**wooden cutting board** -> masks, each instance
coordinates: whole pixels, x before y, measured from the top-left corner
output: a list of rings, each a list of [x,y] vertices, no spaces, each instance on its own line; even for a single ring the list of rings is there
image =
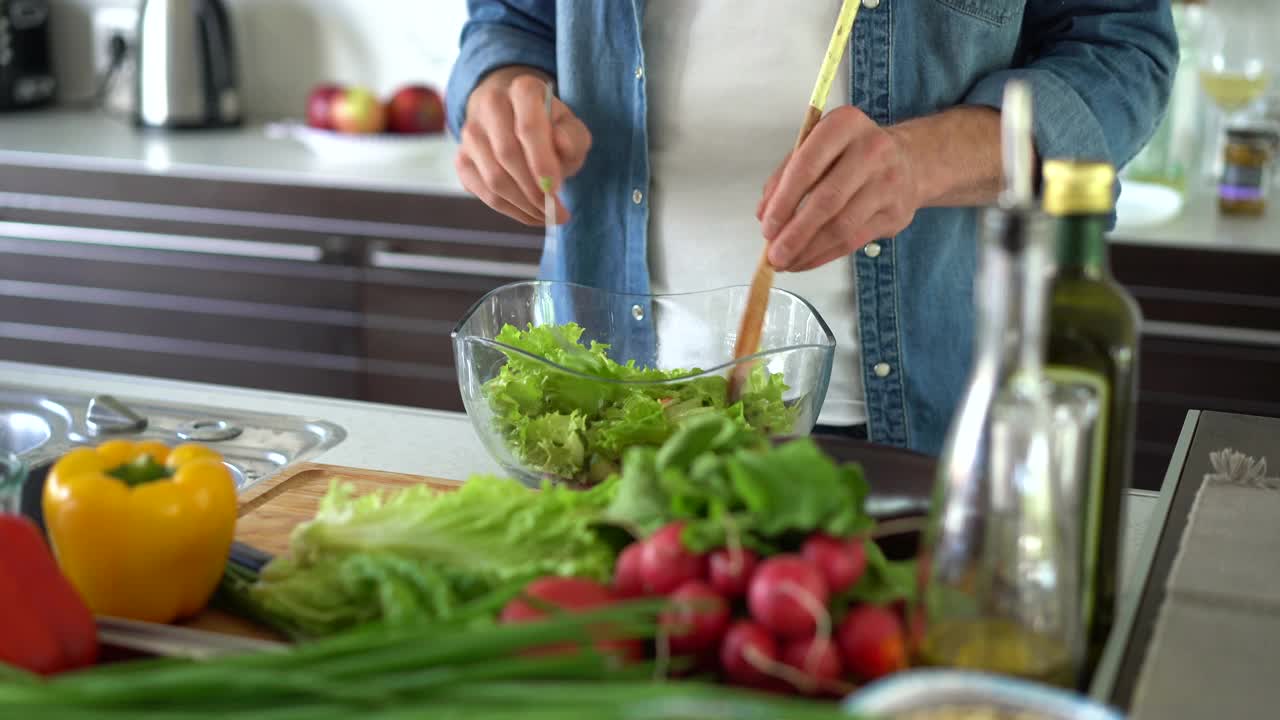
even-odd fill
[[[239,496],[239,512],[235,539],[273,555],[284,554],[288,549],[290,536],[295,526],[314,517],[320,502],[334,478],[353,484],[360,495],[376,491],[390,491],[423,484],[444,490],[453,490],[460,486],[462,482],[429,477],[314,463],[302,463],[252,487]],[[182,624],[189,627],[215,632],[278,640],[282,638],[250,621],[211,609]]]
[[[236,539],[273,555],[285,553],[288,548],[289,537],[295,526],[314,517],[331,481],[337,479],[354,485],[359,496],[376,491],[391,491],[424,484],[443,490],[455,490],[462,482],[429,477],[315,463],[302,463],[252,487],[239,497],[239,514],[236,531]]]

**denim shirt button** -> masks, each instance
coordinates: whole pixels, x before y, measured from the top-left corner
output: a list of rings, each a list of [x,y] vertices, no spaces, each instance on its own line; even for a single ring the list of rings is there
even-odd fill
[[[878,7],[880,3],[880,0],[863,0],[862,5],[869,9],[874,9]]]
[[[633,317],[636,321],[642,321],[645,316],[644,308],[638,304],[634,304],[631,309],[631,313]]]
[[[637,205],[641,204],[643,200],[643,193],[638,189],[634,189],[632,196],[633,203]]]
[[[638,65],[635,69],[635,79],[642,79],[644,74],[643,66]]]
[[[878,243],[873,242],[864,247],[864,253],[871,258],[876,258],[881,254],[882,248]]]
[[[873,371],[876,376],[880,378],[886,378],[891,372],[891,367],[889,364],[881,362],[874,365],[873,367]]]

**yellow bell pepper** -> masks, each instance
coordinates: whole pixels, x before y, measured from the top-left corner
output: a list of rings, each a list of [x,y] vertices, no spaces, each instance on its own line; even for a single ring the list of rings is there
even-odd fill
[[[166,623],[195,614],[204,608],[223,574],[234,534],[237,509],[235,482],[216,451],[193,443],[171,448],[154,441],[111,440],[94,448],[80,447],[66,454],[50,469],[42,500],[44,519],[59,566],[95,613],[144,621]]]

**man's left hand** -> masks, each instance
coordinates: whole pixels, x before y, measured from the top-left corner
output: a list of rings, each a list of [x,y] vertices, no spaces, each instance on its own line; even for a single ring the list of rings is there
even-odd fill
[[[902,137],[891,129],[882,128],[855,106],[845,106],[827,113],[797,150],[788,156],[769,179],[757,210],[769,248],[768,260],[776,269],[793,272],[809,270],[850,254],[878,238],[893,236],[907,227],[922,204],[919,181]]]

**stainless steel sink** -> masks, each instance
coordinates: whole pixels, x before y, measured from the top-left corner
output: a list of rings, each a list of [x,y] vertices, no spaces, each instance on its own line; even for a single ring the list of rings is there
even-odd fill
[[[232,470],[241,491],[295,463],[311,459],[342,441],[346,435],[342,427],[326,421],[233,409],[181,405],[83,394],[37,391],[0,384],[0,453],[14,453],[29,467],[42,468],[75,446],[96,444],[115,437],[158,440],[170,445],[187,441],[201,442],[219,451]]]
[[[52,438],[52,429],[49,422],[42,416],[19,410],[0,411],[0,455],[5,453],[21,455],[34,451],[47,443]]]

